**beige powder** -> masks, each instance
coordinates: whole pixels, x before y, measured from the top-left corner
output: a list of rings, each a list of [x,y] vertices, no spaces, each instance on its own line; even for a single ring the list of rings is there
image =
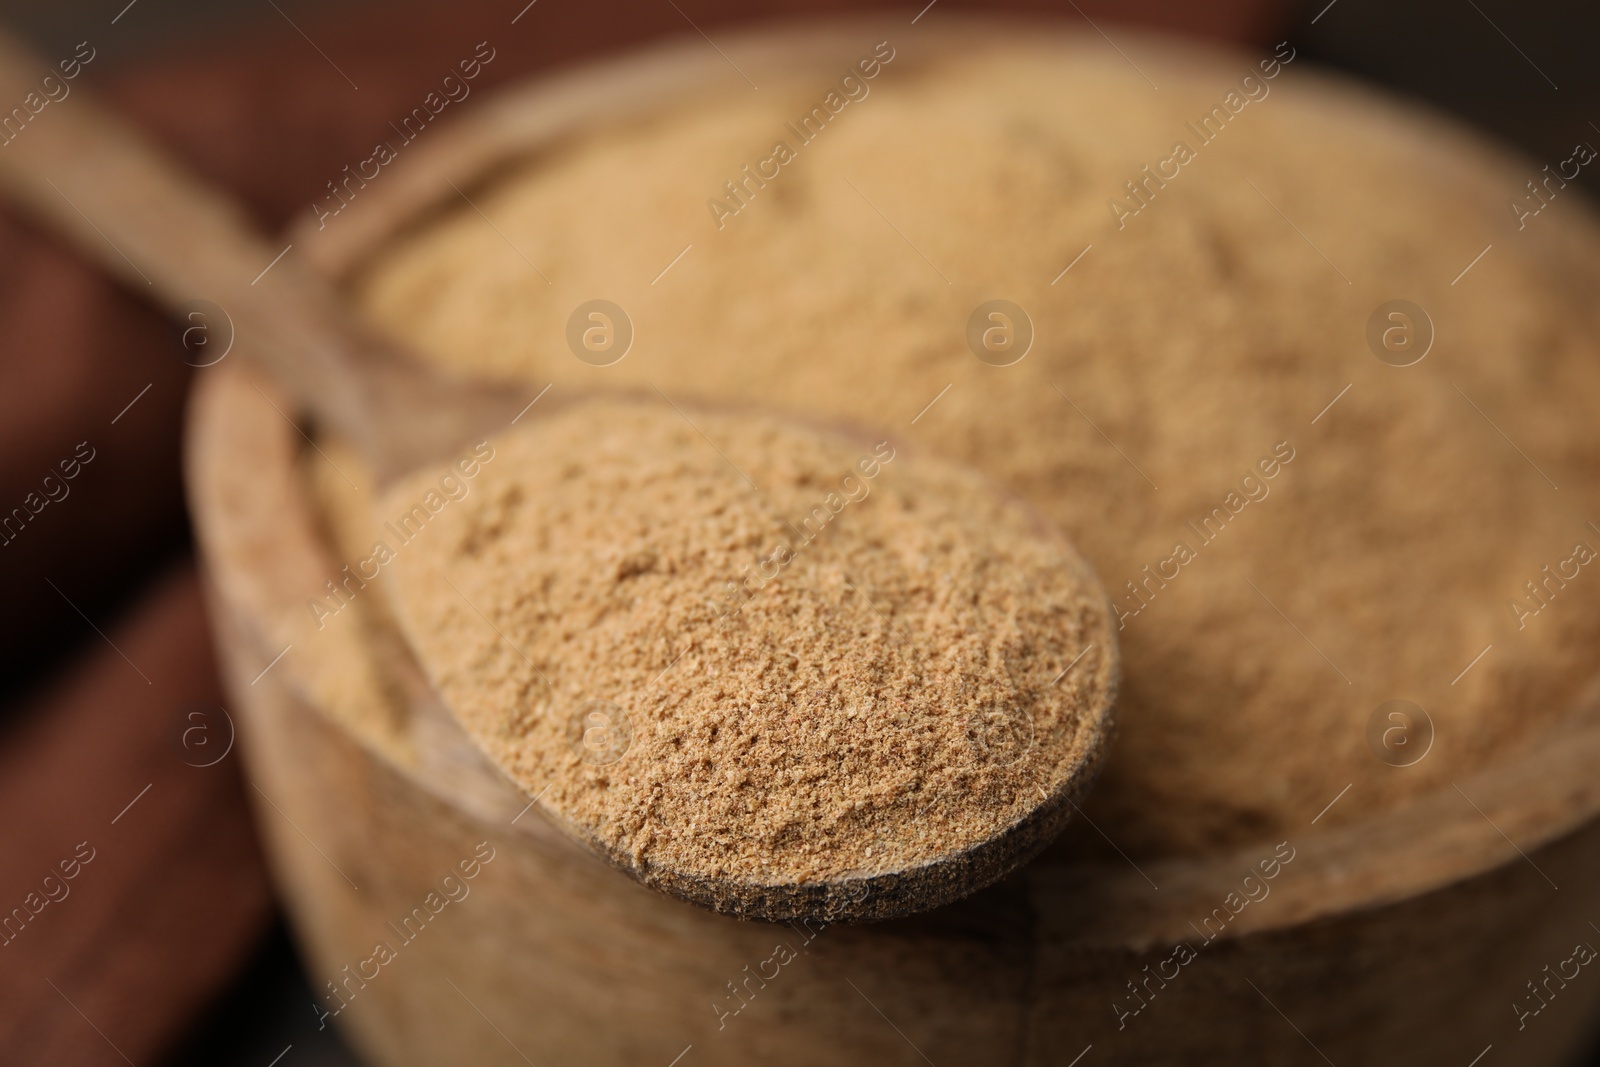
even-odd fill
[[[764,417],[700,412],[692,423],[670,405],[607,401],[544,412],[499,440],[463,498],[440,507],[423,534],[398,552],[385,586],[448,707],[523,789],[649,882],[661,871],[762,886],[857,878],[915,867],[979,845],[1042,807],[1064,807],[1105,743],[1117,660],[1104,593],[1079,558],[1023,505],[1001,501],[979,477],[931,459],[900,455],[890,442],[852,443]],[[400,515],[438,484],[427,471],[393,488],[383,512]]]
[[[621,131],[590,130],[473,195],[484,216],[460,206],[390,247],[357,287],[373,317],[444,364],[554,384],[553,393],[631,387],[877,423],[930,451],[972,464],[1031,501],[1079,544],[1125,610],[1140,608],[1125,582],[1139,581],[1149,604],[1126,621],[1120,742],[1088,810],[1130,855],[1198,852],[1304,826],[1349,784],[1321,829],[1458,779],[1558,720],[1592,674],[1600,608],[1587,571],[1522,630],[1507,605],[1544,566],[1568,557],[1599,508],[1600,439],[1581,429],[1600,396],[1600,361],[1594,360],[1600,236],[1577,198],[1562,199],[1519,232],[1505,206],[1538,167],[1504,162],[1467,139],[1290,67],[1121,229],[1106,207],[1143,165],[1161,160],[1260,57],[1210,59],[1131,44],[1160,93],[1097,39],[1076,47],[1019,43],[926,62],[909,36],[871,88],[719,231],[705,204],[742,165],[760,159],[838,72],[762,83]],[[968,352],[963,331],[977,303],[999,296],[1025,307],[1037,328],[1033,350],[1015,367],[988,367]],[[632,353],[612,367],[587,367],[566,349],[571,310],[599,296],[626,307],[638,334]],[[1363,340],[1372,311],[1397,297],[1422,304],[1438,332],[1432,353],[1414,368],[1381,364]],[[1380,763],[1366,741],[1373,709],[1398,697],[1428,708],[1438,731],[1426,760],[1401,770]],[[1207,545],[1186,524],[1213,513],[1280,444],[1296,457]],[[675,656],[674,634],[640,634],[638,676]],[[1141,584],[1181,540],[1196,552],[1175,580]]]

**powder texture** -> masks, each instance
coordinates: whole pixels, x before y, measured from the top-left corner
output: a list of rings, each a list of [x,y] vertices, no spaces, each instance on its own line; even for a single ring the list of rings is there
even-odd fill
[[[1201,852],[1303,827],[1350,784],[1319,830],[1454,781],[1558,722],[1592,674],[1600,626],[1600,577],[1585,569],[1521,627],[1508,602],[1572,552],[1600,516],[1600,438],[1587,430],[1600,395],[1595,292],[1600,291],[1600,235],[1578,196],[1566,194],[1520,230],[1506,205],[1538,167],[1504,161],[1467,136],[1306,72],[1301,56],[1207,142],[1191,131],[1264,56],[1210,56],[1127,42],[1160,92],[1102,42],[1014,41],[926,59],[910,36],[870,88],[719,228],[706,205],[744,165],[761,161],[838,76],[761,77],[761,93],[726,93],[617,130],[592,126],[473,193],[481,214],[459,204],[385,248],[357,282],[358,296],[377,321],[447,366],[554,384],[552,393],[631,387],[861,421],[980,469],[1033,503],[1082,548],[1123,612],[1124,684],[1117,746],[1088,811],[1130,856]],[[600,368],[575,359],[564,338],[573,309],[600,296],[627,309],[638,338],[625,360]],[[1025,308],[1036,331],[1031,352],[1012,367],[985,365],[968,348],[965,330],[976,305],[999,296]],[[1397,298],[1426,308],[1438,340],[1425,360],[1404,369],[1378,361],[1364,338],[1375,309]],[[1428,708],[1436,731],[1427,758],[1405,769],[1381,763],[1367,741],[1373,710],[1397,697]],[[1196,155],[1120,223],[1107,207],[1181,139]],[[651,646],[660,667],[682,646],[664,633]]]
[[[394,487],[383,511],[400,516],[420,501],[436,510],[424,533],[396,553],[399,615],[446,703],[497,763],[543,805],[647,879],[656,868],[757,885],[833,880],[912,868],[979,844],[1060,795],[1105,740],[1116,655],[1104,593],[1079,558],[1023,505],[1001,499],[980,477],[942,462],[899,454],[890,442],[852,442],[758,415],[683,414],[669,405],[603,401],[546,413],[492,443],[495,452],[460,499],[444,505],[431,471]]]

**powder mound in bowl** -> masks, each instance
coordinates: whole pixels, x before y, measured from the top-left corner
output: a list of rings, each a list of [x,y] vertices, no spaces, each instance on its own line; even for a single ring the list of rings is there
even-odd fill
[[[695,411],[691,420],[664,403],[591,401],[549,413],[500,438],[464,497],[438,510],[424,537],[397,559],[400,605],[409,636],[446,703],[493,760],[562,824],[645,882],[716,909],[770,918],[807,914],[867,918],[935,905],[998,878],[1048,842],[1088,783],[1108,740],[1118,664],[1105,594],[1086,563],[1024,505],[1000,496],[977,475],[944,462],[902,454],[891,442],[854,441],[768,416]],[[429,473],[395,487],[385,511],[403,512],[438,483]]]
[[[1592,575],[1564,588],[1544,576],[1597,546],[1600,382],[1600,223],[1575,196],[1523,224],[1506,206],[1538,168],[1420,113],[1266,52],[1241,56],[1118,36],[1137,70],[1095,33],[1073,37],[1034,27],[949,48],[911,42],[818,136],[802,145],[787,130],[839,76],[828,62],[784,78],[757,76],[762,91],[673,97],[649,121],[594,123],[484,182],[473,209],[438,181],[441,208],[372,251],[355,281],[361,303],[379,324],[455,373],[515,377],[535,389],[660,389],[733,406],[755,402],[847,421],[897,420],[909,442],[980,470],[1042,510],[1097,567],[1123,621],[1117,743],[1086,813],[1133,860],[1214,855],[1300,835],[1338,794],[1317,831],[1353,825],[1432,794],[1531,750],[1584,704],[1600,646],[1600,599]],[[573,310],[602,292],[625,309],[650,355],[598,368],[572,356],[563,339]],[[1026,311],[1035,330],[1025,360],[1000,368],[976,358],[965,331],[979,305],[1000,296]],[[1392,699],[1416,702],[1438,726],[1425,760],[1397,769],[1368,727]],[[1438,342],[1419,364],[1395,367],[1365,332],[1400,298],[1424,310]],[[1215,139],[1201,124],[1264,60],[1277,73]],[[799,152],[765,187],[742,186],[778,136]],[[1089,826],[1057,856],[1064,864],[1104,844]],[[1179,138],[1198,154],[1174,180],[1168,160]],[[537,276],[507,245],[539,252]],[[651,284],[690,240],[694,250]]]

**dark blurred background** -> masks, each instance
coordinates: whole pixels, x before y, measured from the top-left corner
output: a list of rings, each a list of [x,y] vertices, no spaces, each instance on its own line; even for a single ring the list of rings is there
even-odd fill
[[[0,209],[0,512],[18,503],[82,440],[96,450],[68,499],[46,508],[0,555],[0,904],[20,900],[53,865],[63,841],[94,840],[97,860],[79,881],[70,914],[26,932],[0,957],[0,1058],[7,1062],[187,1064],[326,1065],[355,1063],[332,1030],[317,1030],[310,991],[258,855],[236,752],[203,767],[228,730],[193,569],[178,466],[183,406],[191,369],[162,318],[23,222]],[[322,182],[437,81],[436,72],[487,37],[499,52],[480,89],[658,38],[752,21],[750,7],[721,0],[652,0],[575,4],[568,0],[452,0],[449,4],[287,0],[0,0],[0,21],[53,61],[88,41],[96,53],[83,78],[154,136],[246,203],[262,226],[279,229],[320,195]],[[1418,0],[1402,5],[1366,0],[1254,0],[975,4],[941,0],[925,17],[981,7],[1050,12],[1068,22],[1135,23],[1213,40],[1258,44],[1290,39],[1302,55],[1441,108],[1520,147],[1538,167],[1566,158],[1577,140],[1600,139],[1600,67],[1590,53],[1600,37],[1600,5],[1571,0]],[[756,18],[888,8],[839,0],[784,0]],[[1592,169],[1575,183],[1593,196]],[[213,748],[196,748],[197,722]]]

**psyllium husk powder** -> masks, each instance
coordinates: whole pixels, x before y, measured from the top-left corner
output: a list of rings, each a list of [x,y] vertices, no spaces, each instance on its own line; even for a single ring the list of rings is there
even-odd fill
[[[1600,545],[1600,440],[1583,431],[1600,387],[1594,351],[1600,234],[1576,199],[1518,225],[1506,206],[1533,172],[1444,124],[1310,74],[1294,56],[1152,55],[1144,78],[1099,45],[989,47],[924,60],[909,36],[875,78],[778,172],[731,200],[725,183],[765,158],[838,74],[773,76],[758,93],[711,96],[623,126],[587,128],[473,191],[476,206],[446,209],[396,238],[355,278],[354,292],[372,319],[446,367],[552,385],[552,394],[626,389],[879,426],[894,442],[971,466],[1029,502],[1080,547],[1112,597],[1123,668],[1117,744],[1088,808],[1129,856],[1204,853],[1303,826],[1341,795],[1319,826],[1336,826],[1465,776],[1559,723],[1589,682],[1600,620],[1589,567],[1568,562]],[[601,298],[627,315],[632,347],[610,362],[579,357],[566,340],[574,313]],[[968,342],[975,313],[998,298],[1023,312],[1030,339],[1021,359],[986,359]],[[1400,767],[1373,718],[1393,699],[1426,710],[1430,724]],[[638,630],[608,646],[641,678],[679,653],[672,635]],[[788,663],[799,634],[776,627],[761,650],[786,684],[812,685],[816,663]],[[530,702],[540,690],[513,652],[480,650]],[[742,635],[792,594],[762,587],[734,624]],[[355,495],[318,461],[310,468],[331,516]],[[825,601],[869,632],[882,621],[851,594]],[[823,806],[812,813],[827,826],[867,828],[872,818]],[[884,680],[909,686],[908,666],[882,647]],[[1221,104],[1249,72],[1258,90],[1235,111]],[[762,841],[785,840],[780,789]],[[684,683],[672,668],[638,714],[660,713],[659,689]],[[1382,347],[1396,325],[1415,339],[1405,354]],[[717,750],[747,736],[733,725],[704,743]],[[368,551],[369,534],[350,530],[347,553]],[[731,813],[749,788],[716,793]],[[645,568],[619,586],[657,579]]]
[[[642,872],[659,866],[709,879],[783,885],[899,871],[980,845],[1058,795],[1104,745],[1117,661],[1105,593],[1076,553],[1023,503],[1001,497],[980,476],[936,459],[905,455],[889,440],[853,442],[762,414],[688,413],[666,403],[597,401],[556,408],[502,436],[462,497],[434,511],[423,536],[396,552],[388,587],[411,640],[450,711],[525,791]],[[400,515],[438,490],[436,472],[425,471],[393,488],[380,511]]]

